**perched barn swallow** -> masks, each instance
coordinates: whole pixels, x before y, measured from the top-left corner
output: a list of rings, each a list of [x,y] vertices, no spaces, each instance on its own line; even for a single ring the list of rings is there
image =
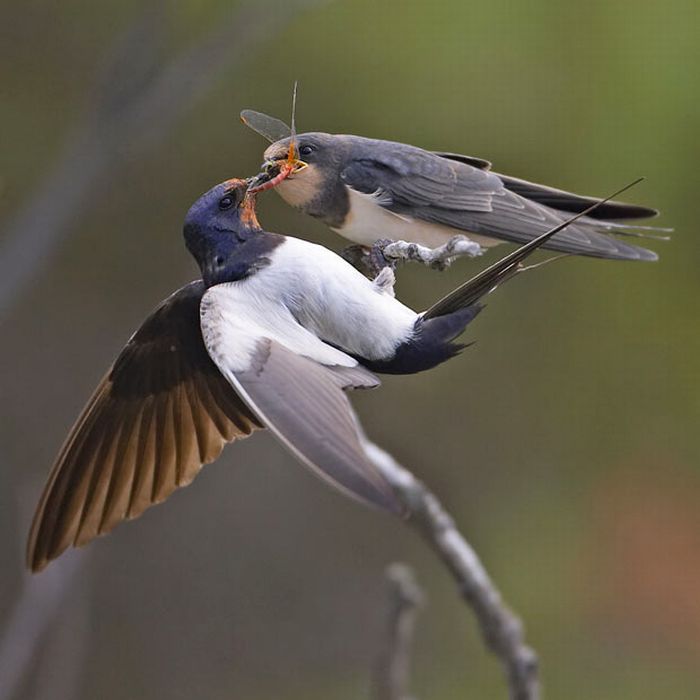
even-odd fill
[[[321,220],[343,237],[363,246],[371,246],[380,239],[401,240],[437,248],[461,233],[486,248],[505,241],[522,243],[533,239],[600,200],[571,193],[493,172],[489,161],[454,153],[432,152],[406,144],[351,135],[307,133],[292,137],[290,128],[279,120],[248,109],[241,113],[243,122],[274,143],[265,150],[263,170],[254,184],[259,187],[274,179],[275,188],[283,199],[301,211]],[[629,225],[628,220],[651,217],[659,214],[656,210],[642,206],[610,201],[583,217],[547,242],[544,247],[567,253],[613,259],[654,261],[659,256],[655,252],[620,241],[606,234],[614,233],[642,236],[641,230],[664,231],[669,230]],[[280,168],[288,159],[291,145],[296,148],[297,166],[280,174]]]
[[[379,386],[375,372],[402,374],[428,370],[456,355],[464,347],[454,341],[481,309],[479,299],[520,270],[520,262],[567,224],[562,224],[493,265],[420,314],[394,299],[390,269],[372,282],[336,254],[318,244],[262,230],[255,215],[255,196],[248,193],[249,182],[233,179],[212,188],[189,209],[184,226],[185,244],[198,263],[203,278],[184,286],[159,305],[128,342],[92,396],[68,436],[51,471],[32,524],[27,553],[29,568],[38,572],[67,548],[84,544],[168,497],[175,489],[191,482],[203,465],[216,459],[226,444],[265,427],[306,466],[348,495],[398,514],[404,508],[364,450],[365,439],[345,391]]]

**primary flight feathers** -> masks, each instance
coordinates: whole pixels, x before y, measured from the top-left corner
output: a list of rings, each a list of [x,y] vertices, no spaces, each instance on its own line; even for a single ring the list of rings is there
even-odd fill
[[[204,463],[215,461],[226,443],[244,437],[263,426],[228,384],[206,352],[199,326],[199,305],[206,288],[201,280],[188,284],[165,300],[148,318],[128,342],[75,423],[57,457],[35,514],[28,545],[28,565],[36,572],[70,546],[84,544],[100,534],[108,532],[122,520],[136,517],[150,506],[167,498],[176,488],[190,483]]]
[[[82,545],[168,497],[175,489],[191,482],[203,465],[216,459],[225,445],[265,427],[306,466],[340,490],[360,500],[401,515],[406,510],[365,450],[365,438],[345,391],[374,388],[380,384],[373,371],[400,374],[426,370],[456,355],[463,346],[453,342],[480,310],[479,299],[516,271],[517,264],[547,240],[545,235],[496,264],[422,315],[403,305],[381,284],[372,282],[330,250],[310,242],[263,231],[256,220],[253,199],[244,180],[229,180],[206,193],[189,209],[184,228],[186,245],[200,267],[202,278],[183,287],[158,306],[128,342],[78,418],[56,460],[34,516],[27,549],[28,567],[37,572],[69,547]]]

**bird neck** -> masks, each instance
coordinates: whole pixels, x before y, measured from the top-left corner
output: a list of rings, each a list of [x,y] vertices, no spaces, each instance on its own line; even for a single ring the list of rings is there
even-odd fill
[[[326,185],[321,191],[318,198],[312,202],[309,208],[313,211],[312,215],[322,219],[325,224],[333,229],[343,225],[350,210],[350,202],[347,185],[338,177],[334,177],[328,181]]]
[[[270,253],[285,240],[282,235],[265,232],[261,229],[250,228],[233,231],[214,229],[200,229],[196,232],[185,232],[188,248],[195,258],[200,268],[205,285],[209,287],[219,284],[240,280],[250,276],[271,262]]]
[[[300,173],[282,182],[276,188],[278,192],[288,203],[306,214],[319,219],[332,228],[341,226],[349,210],[350,204],[346,187],[343,181],[334,172],[321,168],[316,165],[311,165]]]

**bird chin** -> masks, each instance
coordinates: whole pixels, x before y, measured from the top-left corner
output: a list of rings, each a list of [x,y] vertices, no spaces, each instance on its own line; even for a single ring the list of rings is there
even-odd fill
[[[317,197],[322,187],[322,176],[317,167],[310,165],[302,169],[296,171],[284,180],[279,183],[275,188],[279,195],[290,205],[297,208],[303,208]]]

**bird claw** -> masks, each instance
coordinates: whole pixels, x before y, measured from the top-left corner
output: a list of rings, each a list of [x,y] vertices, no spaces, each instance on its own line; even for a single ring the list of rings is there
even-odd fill
[[[378,292],[394,297],[395,297],[394,287],[396,279],[394,271],[391,267],[384,267],[374,279],[373,284]]]
[[[388,258],[384,253],[385,247],[394,242],[387,239],[383,239],[376,242],[370,247],[359,245],[352,245],[345,248],[340,251],[340,256],[372,280],[378,278],[383,270],[388,268],[393,272],[396,267],[396,261]]]
[[[381,239],[376,241],[370,248],[368,253],[367,266],[371,276],[376,277],[381,273],[383,269],[388,268],[394,271],[396,268],[397,260],[386,255],[386,248],[394,242],[388,239]]]
[[[343,259],[357,269],[364,273],[367,273],[366,262],[368,255],[368,249],[361,245],[351,245],[342,249],[339,254]]]

